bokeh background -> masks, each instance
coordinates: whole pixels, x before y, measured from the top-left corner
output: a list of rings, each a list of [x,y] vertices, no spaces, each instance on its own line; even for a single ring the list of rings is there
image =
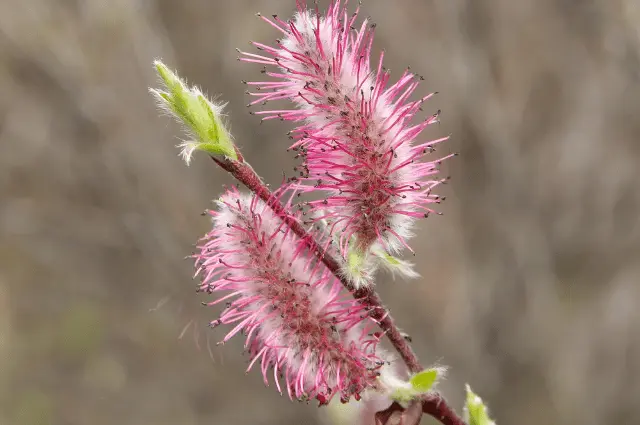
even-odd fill
[[[278,34],[254,16],[256,12],[289,16],[295,8],[294,0],[1,0],[0,11],[0,425],[223,425],[320,424],[330,420],[312,405],[293,403],[264,387],[258,373],[245,374],[240,338],[221,348],[214,344],[224,334],[205,328],[214,313],[201,306],[191,281],[192,265],[183,259],[209,224],[199,214],[231,179],[201,156],[188,169],[176,155],[179,127],[158,115],[146,88],[156,83],[150,62],[158,57],[207,90],[228,100],[233,131],[247,158],[274,185],[295,163],[286,152],[288,123],[263,123],[246,112],[243,79],[260,79],[259,68],[236,61],[235,47],[247,48],[247,40],[272,41]],[[640,3],[635,0],[366,0],[363,9],[378,24],[376,50],[386,49],[387,65],[398,74],[408,65],[426,78],[422,89],[441,93],[425,105],[425,115],[442,108],[442,123],[429,136],[453,133],[453,141],[441,151],[462,153],[445,167],[452,183],[440,191],[449,198],[441,208],[445,215],[424,220],[414,243],[421,280],[403,283],[382,275],[379,287],[397,320],[412,336],[423,362],[450,365],[450,374],[440,388],[456,408],[461,408],[465,381],[487,401],[498,424],[640,425],[640,133],[639,106]]]

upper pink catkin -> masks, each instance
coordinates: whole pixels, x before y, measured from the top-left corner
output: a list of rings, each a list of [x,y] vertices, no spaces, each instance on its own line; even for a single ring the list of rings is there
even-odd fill
[[[369,62],[375,25],[369,25],[366,20],[355,28],[358,11],[349,15],[345,2],[333,1],[324,15],[308,9],[302,0],[297,0],[298,11],[291,21],[286,22],[275,16],[263,19],[281,32],[276,48],[260,43],[252,43],[265,54],[242,53],[240,60],[278,67],[264,70],[274,81],[248,82],[255,90],[248,93],[256,98],[250,105],[264,104],[272,100],[287,99],[295,102],[295,109],[257,111],[267,119],[278,118],[301,123],[290,135],[296,140],[293,146],[304,160],[300,173],[301,191],[324,191],[326,198],[310,203],[315,219],[330,220],[333,232],[339,234],[339,248],[344,255],[353,239],[359,251],[366,252],[377,242],[388,252],[396,252],[407,245],[414,219],[424,217],[433,212],[431,205],[442,200],[431,191],[446,179],[436,177],[440,162],[452,155],[433,161],[424,161],[424,155],[435,150],[433,146],[449,138],[416,142],[417,138],[426,127],[438,121],[438,113],[415,124],[411,122],[425,100],[429,99],[433,93],[414,101],[408,100],[418,86],[420,78],[406,70],[396,83],[389,85],[390,73],[383,66],[383,53],[374,69]]]
[[[241,332],[246,335],[245,347],[252,356],[248,370],[255,364],[259,364],[266,385],[271,374],[278,389],[282,393],[279,377],[283,379],[286,391],[292,399],[306,399],[314,397],[322,404],[327,403],[337,393],[345,403],[352,396],[359,398],[364,389],[377,387],[379,371],[382,364],[375,351],[380,335],[368,333],[375,324],[364,307],[344,291],[340,283],[322,263],[309,253],[304,244],[265,203],[254,196],[243,194],[234,189],[228,191],[218,202],[218,211],[210,211],[213,221],[213,229],[203,240],[196,255],[197,273],[203,277],[199,290],[210,294],[227,292],[207,304],[212,305],[226,302],[226,308],[212,326],[224,324],[233,326],[222,342]]]

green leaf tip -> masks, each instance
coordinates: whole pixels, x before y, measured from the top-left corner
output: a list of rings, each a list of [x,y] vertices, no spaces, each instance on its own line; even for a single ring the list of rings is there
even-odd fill
[[[401,265],[401,260],[389,254],[385,253],[384,253],[382,257],[389,265],[393,266],[397,266]]]
[[[372,260],[372,256],[357,247],[357,242],[354,237],[350,242],[344,265],[342,271],[343,276],[347,278],[356,289],[369,286],[372,284],[372,275],[375,271],[375,264]]]
[[[387,252],[380,247],[373,247],[372,252],[377,258],[379,263],[383,268],[392,273],[393,277],[398,274],[407,278],[416,278],[420,276],[414,269],[414,265],[410,262],[396,257]]]
[[[480,397],[473,392],[467,383],[466,388],[467,396],[466,394],[465,413],[465,421],[470,425],[496,425],[494,421],[490,419],[487,408]]]
[[[364,264],[366,259],[365,254],[359,251],[360,250],[349,250],[347,256],[347,261],[348,267],[351,272],[355,274],[362,274],[362,268]]]
[[[446,369],[442,367],[432,367],[412,375],[408,382],[397,382],[393,384],[393,389],[391,393],[391,398],[401,404],[405,405],[418,397],[431,391],[437,382],[438,379],[445,375]]]
[[[438,376],[438,370],[435,368],[431,368],[422,371],[412,376],[410,380],[413,389],[421,393],[424,393],[430,390],[433,386]]]
[[[224,156],[237,160],[237,155],[232,138],[223,121],[223,112],[224,104],[217,104],[208,99],[196,86],[189,87],[187,83],[160,61],[156,60],[154,65],[163,85],[163,90],[149,89],[156,98],[160,108],[175,117],[177,121],[184,125],[188,133],[194,139],[185,141],[178,146],[181,150],[180,154],[188,165],[193,154],[197,149],[213,155]]]

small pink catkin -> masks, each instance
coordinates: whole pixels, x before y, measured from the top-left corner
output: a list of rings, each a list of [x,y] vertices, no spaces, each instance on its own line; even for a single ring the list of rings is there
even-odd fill
[[[422,78],[406,70],[394,84],[389,84],[390,74],[383,66],[383,53],[374,68],[370,61],[375,26],[365,21],[356,28],[359,6],[354,14],[347,11],[346,1],[333,0],[325,13],[309,10],[303,0],[297,0],[298,11],[291,21],[284,21],[277,17],[261,17],[283,35],[275,47],[256,42],[252,43],[262,54],[241,52],[240,60],[265,65],[264,73],[273,81],[247,82],[254,90],[248,93],[256,98],[250,105],[285,99],[294,102],[294,108],[255,111],[266,119],[278,118],[300,123],[290,134],[295,140],[293,147],[303,159],[300,177],[301,191],[323,191],[325,198],[309,203],[316,221],[322,219],[330,222],[332,231],[340,235],[338,248],[345,256],[350,241],[354,240],[359,251],[366,252],[376,243],[390,253],[398,252],[404,247],[411,249],[407,243],[415,219],[425,217],[434,212],[431,206],[442,199],[431,191],[446,180],[438,176],[440,163],[452,155],[433,161],[424,160],[425,155],[431,153],[436,145],[449,137],[420,142],[416,140],[423,130],[438,121],[439,112],[417,123],[412,122],[422,105],[433,93],[416,100],[409,100]]]
[[[262,201],[253,195],[241,194],[234,188],[226,192],[217,202],[217,210],[208,212],[212,216],[213,228],[203,239],[195,256],[197,269],[196,274],[203,278],[198,290],[210,294],[222,294],[206,305],[226,303],[226,307],[218,319],[211,322],[212,326],[231,325],[231,329],[223,339],[222,344],[240,332],[246,335],[245,347],[252,356],[248,370],[259,364],[266,385],[271,375],[278,389],[282,394],[281,379],[290,398],[295,399],[315,398],[324,405],[337,393],[345,403],[353,396],[358,400],[365,389],[377,387],[379,371],[383,363],[375,351],[381,334],[370,333],[375,324],[363,306],[344,291],[341,284],[289,229],[280,218]],[[291,211],[290,202],[285,205]]]

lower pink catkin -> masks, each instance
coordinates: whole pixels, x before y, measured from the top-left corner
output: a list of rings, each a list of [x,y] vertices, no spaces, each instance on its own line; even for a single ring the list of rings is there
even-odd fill
[[[379,370],[384,363],[375,351],[381,335],[368,333],[375,324],[364,307],[343,290],[342,286],[332,273],[308,251],[305,245],[264,202],[253,196],[239,193],[235,188],[225,193],[217,203],[218,211],[208,211],[213,218],[213,230],[204,237],[195,258],[197,273],[203,278],[198,290],[209,294],[227,292],[206,305],[213,305],[226,302],[226,307],[218,319],[211,322],[212,326],[227,324],[232,326],[222,343],[242,331],[246,336],[245,346],[251,355],[249,369],[259,363],[266,384],[271,373],[279,391],[286,391],[293,400],[315,398],[323,405],[338,393],[344,403],[354,396],[357,400],[365,389],[378,387]]]

